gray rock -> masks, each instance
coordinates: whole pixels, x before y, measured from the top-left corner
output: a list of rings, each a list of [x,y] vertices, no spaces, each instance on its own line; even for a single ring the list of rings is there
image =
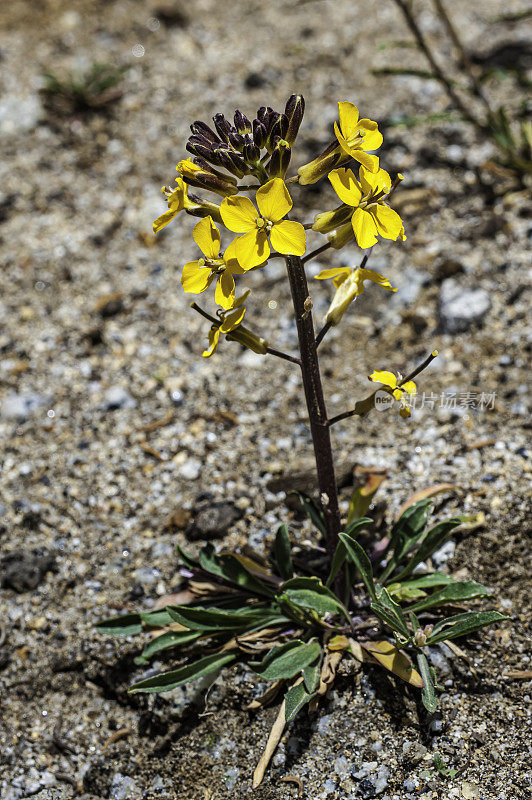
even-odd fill
[[[36,393],[21,393],[23,394],[10,393],[0,407],[0,415],[7,419],[17,419],[21,421],[25,419],[38,409],[44,406],[48,403],[48,399],[45,397]]]
[[[438,569],[442,567],[445,563],[453,557],[456,548],[456,544],[452,539],[443,545],[431,555],[431,560],[435,568]]]
[[[36,588],[49,570],[53,569],[55,564],[55,557],[49,553],[34,553],[22,551],[16,551],[6,555],[0,563],[0,587],[9,588],[19,593],[32,590]]]
[[[133,778],[121,774],[117,772],[113,777],[109,797],[113,800],[136,800],[141,798],[142,794]]]
[[[236,521],[242,517],[243,511],[229,501],[222,501],[218,502],[210,502],[197,506],[192,512],[192,516],[193,520],[186,531],[187,538],[192,541],[199,540],[206,540],[222,537]]]
[[[0,136],[4,138],[11,136],[15,136],[35,128],[38,123],[41,110],[39,99],[37,95],[30,95],[22,96],[11,93],[3,96],[0,102]]]
[[[114,386],[107,391],[101,406],[103,410],[108,411],[130,408],[136,407],[136,400],[131,396],[127,390],[119,386]]]
[[[491,307],[491,300],[489,294],[483,289],[469,289],[465,288],[452,278],[448,278],[442,283],[439,302],[439,313],[440,325],[443,332],[453,334],[467,331],[473,325],[481,323],[484,317]]]

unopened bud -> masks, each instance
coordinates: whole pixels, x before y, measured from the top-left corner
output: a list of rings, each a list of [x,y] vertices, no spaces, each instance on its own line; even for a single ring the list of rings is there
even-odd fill
[[[258,354],[267,354],[268,341],[259,336],[250,330],[241,325],[240,325],[228,334],[227,333],[226,339],[238,342],[247,348]]]
[[[354,236],[354,231],[350,221],[340,226],[334,231],[328,234],[327,238],[332,247],[336,249],[340,249],[346,245]]]
[[[252,129],[251,123],[249,119],[241,111],[237,109],[234,115],[234,125],[238,133],[241,134],[251,133]]]
[[[217,112],[213,118],[216,130],[222,141],[228,142],[229,138],[229,133],[233,131],[233,128],[229,122],[225,118],[223,114]]]
[[[220,166],[222,166],[238,178],[241,178],[248,173],[248,168],[243,158],[234,151],[219,148],[214,151],[219,159]]]
[[[352,208],[342,203],[339,207],[331,211],[325,212],[321,212],[315,215],[312,230],[324,234],[330,233],[348,221],[353,213]]]
[[[341,164],[347,162],[351,157],[342,151],[336,139],[317,158],[305,165],[299,168],[298,172],[300,185],[308,185],[316,182],[326,175],[330,171]]]
[[[232,131],[229,135],[229,143],[232,148],[240,152],[242,152],[245,142],[244,137],[240,134]]]
[[[258,108],[257,116],[258,120],[264,124],[268,128],[269,115],[274,111],[271,107],[263,107]]]
[[[296,138],[304,115],[305,103],[303,96],[294,94],[287,101],[285,109],[285,115],[288,120],[288,127],[287,132],[284,138],[292,146]]]
[[[201,121],[196,121],[191,124],[190,128],[193,134],[197,135],[201,135],[213,143],[218,143],[219,141],[218,137],[210,127],[205,123]]]
[[[188,159],[177,164],[177,168],[183,179],[187,184],[212,191],[224,197],[235,194],[239,191],[229,177],[224,177],[214,171],[208,170]]]
[[[216,165],[220,163],[215,153],[212,148],[212,144],[205,138],[200,136],[191,136],[187,142],[186,147],[187,151],[193,155],[198,156]]]
[[[268,167],[268,173],[271,178],[279,177],[284,179],[291,159],[291,148],[286,140],[280,139],[273,152]]]
[[[267,129],[263,122],[256,118],[253,122],[253,138],[255,145],[260,149],[264,148],[267,137]]]
[[[276,137],[286,140],[287,132],[288,134],[289,122],[288,117],[284,114],[278,114],[276,119],[270,127],[269,140],[273,142]]]
[[[254,142],[244,144],[243,155],[245,161],[251,164],[255,164],[260,158],[260,149]]]

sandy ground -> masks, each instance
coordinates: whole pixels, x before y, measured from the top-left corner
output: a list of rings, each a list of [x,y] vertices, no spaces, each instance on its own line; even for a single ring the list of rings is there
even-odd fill
[[[294,160],[296,167],[329,141],[338,99],[352,99],[385,130],[382,165],[408,176],[396,198],[409,236],[404,244],[379,245],[371,262],[400,289],[393,297],[371,289],[323,344],[322,357],[330,414],[339,413],[367,391],[367,375],[375,368],[410,369],[435,347],[441,356],[418,381],[423,400],[410,422],[376,413],[363,422],[344,421],[333,430],[339,463],[388,468],[390,476],[380,493],[380,510],[389,518],[417,488],[447,480],[461,487],[445,504],[445,512],[485,513],[486,525],[448,550],[445,568],[493,587],[491,606],[508,614],[508,622],[465,643],[470,666],[439,650],[434,656],[445,689],[438,718],[427,721],[417,699],[376,671],[346,673],[314,717],[302,714],[286,735],[262,787],[253,795],[260,800],[297,797],[293,775],[303,781],[307,798],[471,798],[519,800],[528,797],[530,680],[508,678],[511,670],[530,671],[526,632],[531,610],[527,570],[530,484],[527,347],[530,217],[526,194],[483,168],[484,189],[477,182],[478,168],[495,155],[491,145],[449,114],[447,99],[436,83],[405,76],[377,77],[371,70],[392,66],[425,68],[393,3],[312,1],[156,3],[42,1],[1,7],[0,93],[0,255],[2,266],[0,350],[0,434],[3,442],[0,506],[0,712],[0,796],[6,800],[87,798],[195,800],[250,797],[250,773],[264,746],[276,709],[255,714],[242,710],[257,687],[247,672],[236,668],[214,685],[205,707],[194,688],[155,698],[127,696],[126,688],[141,671],[133,662],[140,644],[105,639],[93,630],[97,620],[122,610],[145,608],[180,585],[175,544],[188,544],[183,529],[194,504],[228,500],[243,514],[219,544],[267,548],[279,522],[289,519],[296,541],[314,535],[269,481],[313,466],[297,367],[223,343],[215,359],[201,360],[207,326],[191,311],[178,283],[181,265],[192,257],[189,217],[153,239],[150,222],[162,209],[160,185],[171,180],[191,122],[240,107],[251,116],[262,103],[280,107],[293,90],[305,94],[307,111]],[[42,72],[86,67],[103,61],[126,66],[123,96],[106,115],[54,114],[43,109],[38,92]],[[293,352],[297,344],[283,269],[274,261],[268,269],[249,276],[249,319],[273,345]],[[492,21],[524,5],[487,0],[479,6],[449,3],[468,46],[478,55],[527,38],[527,25]],[[293,190],[303,221],[334,203],[331,189]],[[450,296],[455,290],[479,311],[460,333],[449,332]],[[517,108],[524,96],[512,75],[489,82],[492,95]],[[357,248],[350,247],[310,268],[358,263]],[[328,307],[329,287],[315,284],[312,297],[318,320]],[[434,41],[441,42],[441,30],[426,8],[421,22]],[[444,119],[407,128],[400,119],[443,113]],[[432,766],[435,751],[458,773],[444,778]],[[142,427],[164,417],[165,424],[148,432]]]

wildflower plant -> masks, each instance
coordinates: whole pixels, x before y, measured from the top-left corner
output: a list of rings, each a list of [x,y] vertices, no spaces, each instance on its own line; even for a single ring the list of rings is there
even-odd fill
[[[146,664],[152,656],[173,648],[179,661],[175,669],[143,677],[131,687],[130,692],[165,692],[241,661],[272,686],[250,706],[257,709],[283,695],[278,717],[252,781],[257,787],[286,725],[307,705],[312,712],[333,683],[340,663],[351,660],[379,665],[419,690],[429,713],[437,708],[437,679],[427,659],[427,646],[464,636],[504,618],[496,611],[467,610],[463,604],[490,594],[486,588],[473,581],[460,581],[431,567],[430,557],[467,519],[460,516],[428,524],[437,488],[415,495],[382,538],[367,545],[374,521],[366,515],[379,481],[354,492],[347,520],[341,519],[330,434],[332,424],[353,416],[364,417],[373,410],[382,392],[405,419],[411,415],[408,400],[418,391],[414,380],[438,354],[436,350],[404,377],[382,368],[368,375],[374,391],[334,418],[327,415],[317,349],[331,327],[337,325],[369,282],[394,293],[389,279],[366,266],[378,239],[405,240],[404,224],[390,203],[401,174],[392,179],[374,154],[383,141],[376,122],[362,118],[352,102],[341,102],[333,139],[323,153],[287,178],[291,156],[305,108],[302,95],[291,96],[283,113],[262,106],[253,122],[236,110],[233,125],[221,114],[214,115],[214,127],[194,121],[186,147],[192,157],[178,162],[176,186],[162,189],[168,208],[153,224],[156,233],[182,212],[200,218],[192,233],[198,252],[183,266],[181,282],[185,293],[210,296],[217,308],[213,314],[193,301],[192,307],[210,322],[203,358],[215,355],[222,336],[262,355],[281,358],[300,370],[315,453],[319,499],[300,494],[300,500],[321,540],[314,552],[294,552],[286,524],[274,532],[269,555],[216,551],[209,543],[196,558],[179,550],[190,601],[155,611],[127,614],[100,623],[100,632],[118,635],[144,634],[150,638],[136,663]],[[285,258],[299,342],[299,355],[283,353],[243,323],[251,293],[238,287],[248,271],[267,269],[270,258]],[[360,262],[349,267],[337,266],[322,270],[315,278],[332,281],[331,304],[321,328],[316,334],[305,267],[309,261],[327,250],[334,252],[353,240],[361,247]],[[327,176],[341,204],[304,222],[295,219],[293,193]],[[314,251],[307,251],[306,232],[311,228],[327,238]],[[218,200],[194,193],[196,188],[215,194]]]

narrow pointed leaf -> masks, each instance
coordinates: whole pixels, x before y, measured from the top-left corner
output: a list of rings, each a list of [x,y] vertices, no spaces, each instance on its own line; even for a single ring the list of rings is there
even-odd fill
[[[289,689],[285,696],[285,721],[288,722],[295,718],[301,709],[315,697],[317,693],[315,692],[309,693],[306,688],[304,682],[301,682]]]
[[[129,693],[145,692],[152,693],[157,693],[171,690],[177,687],[216,671],[227,665],[235,660],[236,656],[230,653],[215,653],[215,654],[207,656],[191,664],[186,665],[177,669],[145,679],[135,684],[129,689]]]
[[[373,602],[377,602],[376,588],[374,583],[372,566],[369,558],[363,548],[353,539],[347,533],[340,533],[339,538],[346,549],[348,557],[358,570],[366,588]]]
[[[407,639],[410,635],[405,617],[400,606],[394,602],[385,588],[378,586],[376,587],[377,597],[377,601],[370,604],[370,606],[374,613],[391,627]]]
[[[405,568],[394,577],[394,581],[400,581],[412,573],[416,566],[425,561],[448,539],[453,529],[454,529],[463,523],[463,517],[457,516],[441,522],[428,531],[416,552],[412,555]]]
[[[282,524],[277,531],[274,547],[274,554],[275,560],[279,574],[284,580],[289,580],[293,575],[293,567],[291,555],[291,545],[286,524]]]
[[[440,484],[435,484],[415,492],[400,508],[397,517],[399,518],[409,507],[422,500],[428,499],[440,494],[459,489],[458,485],[449,483],[438,483]]]
[[[315,527],[325,536],[326,534],[326,526],[323,511],[313,499],[304,493],[297,491],[293,491],[298,497],[307,515]]]
[[[141,664],[146,663],[155,653],[194,641],[200,637],[201,632],[181,631],[168,631],[156,637],[143,649],[140,657],[136,658],[134,663]]]
[[[302,672],[304,684],[308,692],[311,693],[317,690],[320,681],[321,669],[321,658],[314,663],[304,668]]]
[[[485,596],[491,596],[491,591],[482,585],[473,581],[465,581],[452,584],[424,598],[413,605],[408,610],[416,613],[420,611],[451,603],[475,599]]]
[[[321,652],[321,648],[318,642],[314,640],[308,643],[296,639],[279,646],[274,646],[261,664],[252,667],[256,673],[266,680],[272,681],[292,678],[299,672],[319,658]]]
[[[420,674],[423,681],[422,698],[423,705],[430,713],[434,713],[438,706],[438,701],[435,690],[433,671],[429,665],[426,656],[422,653],[418,653],[417,660]]]
[[[282,587],[282,596],[287,598],[290,602],[303,609],[313,609],[321,618],[327,614],[340,612],[346,615],[347,613],[343,605],[330,590],[316,577],[302,577],[300,578],[294,578],[286,582]]]
[[[508,618],[496,611],[486,611],[484,612],[468,612],[448,618],[435,625],[432,633],[427,640],[427,644],[431,645],[449,639],[453,639],[470,634],[486,626],[506,620]]]
[[[340,541],[339,541],[334,554],[328,578],[326,584],[329,588],[333,583],[335,578],[342,567],[347,556],[347,552],[344,544]],[[352,538],[359,530],[364,528],[373,521],[366,517],[356,520],[346,527],[345,534]]]
[[[347,533],[350,524],[365,515],[370,505],[375,494],[381,485],[387,479],[387,474],[380,472],[370,472],[365,475],[365,483],[361,486],[356,487],[353,493],[350,501],[347,519]]]
[[[173,620],[179,623],[189,630],[203,631],[242,630],[248,630],[258,624],[268,623],[275,615],[266,609],[253,609],[249,608],[230,610],[207,607],[167,606],[167,610]]]
[[[397,567],[407,553],[421,537],[431,512],[432,504],[431,499],[425,499],[417,502],[406,510],[394,524],[391,531],[389,548],[393,551],[390,559],[380,579],[384,583]]]
[[[141,618],[138,613],[129,613],[101,621],[95,626],[100,633],[117,636],[126,636],[139,634],[143,631]]]
[[[227,554],[217,555],[214,551],[213,545],[208,545],[200,551],[199,561],[200,565],[203,570],[247,591],[262,596],[271,597],[274,593],[273,589],[265,584],[260,580],[249,572],[243,564],[232,554]]]

